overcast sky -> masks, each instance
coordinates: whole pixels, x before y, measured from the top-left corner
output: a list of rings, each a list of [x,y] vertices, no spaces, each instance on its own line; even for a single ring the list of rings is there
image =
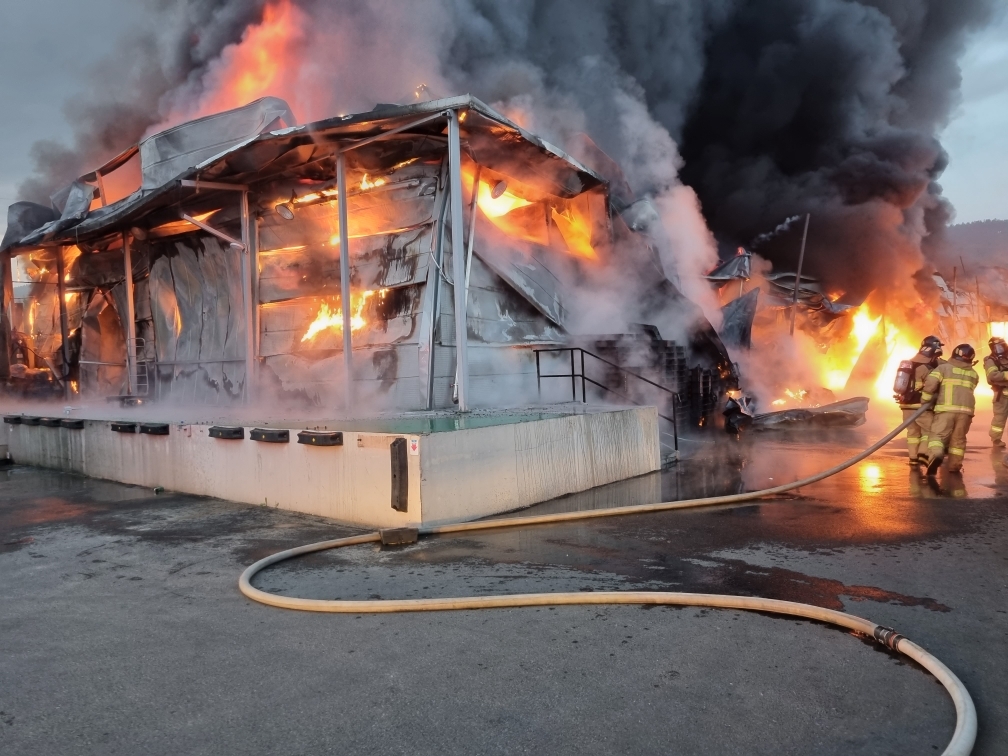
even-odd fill
[[[943,135],[942,141],[950,157],[950,164],[940,182],[957,209],[956,222],[967,222],[994,218],[1008,219],[1008,7],[1003,7],[993,25],[977,35],[961,61],[963,73],[963,102],[956,116]]]
[[[0,99],[5,105],[5,117],[0,120],[0,236],[6,225],[5,207],[16,199],[16,188],[31,169],[29,149],[37,138],[66,139],[70,131],[61,107],[66,98],[84,89],[91,66],[134,23],[141,4],[125,0],[89,0],[75,3],[64,0],[35,0],[28,2],[4,0],[3,23],[0,27]],[[963,59],[963,103],[942,138],[951,162],[940,182],[957,209],[957,222],[1008,217],[1008,8],[1004,8],[993,26],[976,35]]]

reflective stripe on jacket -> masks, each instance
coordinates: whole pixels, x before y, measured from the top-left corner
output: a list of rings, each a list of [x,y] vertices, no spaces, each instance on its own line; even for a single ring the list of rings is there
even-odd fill
[[[988,383],[993,387],[1008,387],[1008,371],[1002,370],[992,354],[984,359],[983,365]]]
[[[968,363],[953,359],[937,367],[927,376],[922,395],[922,403],[927,403],[937,396],[937,402],[934,409],[935,413],[955,412],[973,415],[975,410],[975,402],[974,391],[979,381],[978,373]]]

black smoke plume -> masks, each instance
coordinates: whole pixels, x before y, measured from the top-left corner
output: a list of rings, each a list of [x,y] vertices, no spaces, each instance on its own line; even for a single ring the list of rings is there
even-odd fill
[[[737,3],[725,21],[715,26],[706,41],[704,74],[682,135],[683,179],[698,191],[708,223],[722,242],[742,245],[790,215],[812,213],[806,262],[809,270],[857,302],[873,289],[901,281],[928,262],[924,259],[950,218],[951,209],[936,183],[948,159],[937,138],[959,98],[960,74],[957,62],[968,32],[987,21],[994,6],[992,0],[861,0],[763,0]],[[796,227],[759,250],[777,264],[793,269],[798,255],[801,228]]]
[[[369,0],[290,0],[306,20],[297,43],[303,59],[285,91],[269,92],[298,101],[298,87],[311,85],[311,96],[292,104],[301,121],[368,109],[377,102],[391,102],[423,81],[441,95],[468,91],[511,114],[522,114],[529,127],[576,154],[582,131],[620,164],[634,194],[653,196],[669,235],[663,257],[691,296],[703,297],[699,273],[717,260],[711,230],[723,249],[746,245],[793,216],[811,212],[806,268],[853,301],[887,282],[904,279],[927,265],[926,254],[953,213],[936,183],[948,160],[937,138],[959,97],[958,59],[970,30],[985,24],[996,0],[509,0]],[[21,187],[25,197],[37,200],[134,142],[188,97],[196,101],[227,44],[239,41],[246,26],[260,21],[265,0],[151,0],[151,21],[103,65],[94,90],[67,106],[78,131],[71,146],[36,145],[37,173]],[[800,223],[762,243],[759,251],[785,270],[796,264]]]

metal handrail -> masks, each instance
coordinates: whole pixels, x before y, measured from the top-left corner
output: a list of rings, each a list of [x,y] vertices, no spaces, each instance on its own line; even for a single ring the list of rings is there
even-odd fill
[[[657,411],[659,417],[672,423],[675,450],[678,454],[678,431],[675,413],[676,402],[682,403],[679,393],[623,367],[618,364],[580,347],[552,347],[535,349],[538,391],[541,397],[541,378],[572,378],[572,401],[576,401],[576,379],[580,376],[582,384],[582,403],[587,403],[586,388],[587,383],[614,394],[636,405],[636,401],[631,397],[586,376],[584,358],[586,354],[626,375],[633,377],[665,392],[671,396],[673,409],[671,417]],[[541,370],[540,353],[569,352],[571,356],[571,373],[552,374],[543,374]],[[581,374],[575,373],[575,351],[581,352]]]

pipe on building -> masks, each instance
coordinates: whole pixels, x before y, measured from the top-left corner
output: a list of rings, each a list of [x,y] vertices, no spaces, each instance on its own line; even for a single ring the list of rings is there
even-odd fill
[[[458,112],[448,111],[448,146],[451,212],[452,225],[451,230],[451,241],[453,260],[453,282],[456,335],[456,353],[458,405],[459,411],[464,412],[469,410],[468,378],[469,374],[467,338],[466,256],[463,235],[464,219],[462,197],[460,133]]]
[[[448,206],[448,191],[446,187],[447,177],[443,168],[439,178],[436,217],[436,224],[433,232],[431,258],[434,264],[429,268],[428,277],[431,306],[425,309],[430,311],[428,319],[427,344],[428,350],[427,391],[426,406],[428,410],[434,409],[434,373],[435,335],[440,313],[440,305],[443,253],[445,212]]]
[[[245,366],[246,370],[245,383],[245,401],[250,402],[255,399],[256,391],[255,379],[256,371],[254,320],[255,303],[254,298],[254,270],[257,258],[257,251],[253,249],[252,241],[254,237],[250,224],[249,195],[248,190],[242,190],[240,199],[241,244],[243,248],[241,252],[244,314],[246,326],[245,343]]]
[[[13,331],[12,314],[13,285],[12,274],[13,259],[11,253],[2,253],[0,257],[0,379],[5,380],[10,377],[10,362],[13,349],[12,338]]]
[[[136,354],[137,350],[134,293],[133,270],[130,233],[124,231],[122,235],[124,259],[124,268],[126,295],[126,350],[128,378],[128,395],[133,396],[137,394],[137,367]]]

